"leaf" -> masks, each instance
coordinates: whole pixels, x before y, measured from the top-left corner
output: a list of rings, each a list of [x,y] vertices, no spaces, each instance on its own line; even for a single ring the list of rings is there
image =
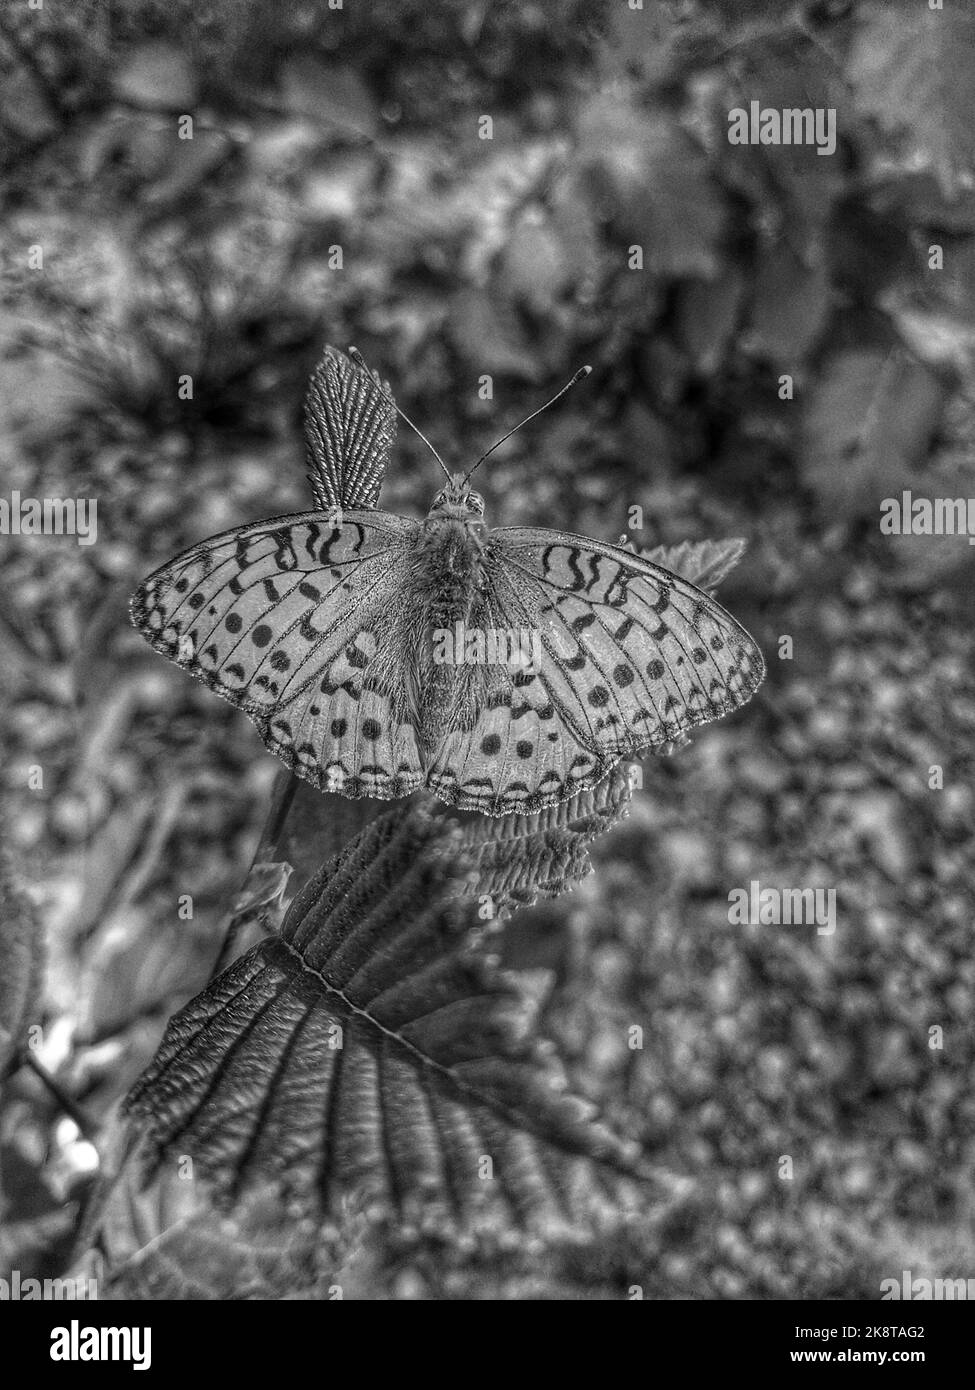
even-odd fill
[[[858,515],[875,512],[883,498],[911,484],[940,420],[948,389],[926,366],[909,358],[899,345],[887,348],[845,350],[831,359],[810,397],[802,422],[801,457],[804,478],[830,512],[851,510]]]
[[[57,113],[37,77],[25,67],[16,67],[0,76],[0,120],[5,130],[11,131],[21,138],[32,143],[38,143],[51,136],[58,128],[59,122]]]
[[[928,274],[922,286],[906,282],[890,287],[878,302],[895,327],[900,337],[921,360],[935,368],[945,368],[961,380],[968,380],[975,364],[975,239],[964,237],[948,241],[945,268],[936,274]]]
[[[308,475],[317,504],[324,510],[346,507],[376,508],[396,431],[396,415],[388,383],[383,383],[376,373],[364,371],[338,350],[328,345],[311,378],[304,403],[306,454],[311,471]]]
[[[746,351],[769,359],[773,364],[792,369],[805,358],[824,328],[829,308],[829,281],[821,260],[807,267],[788,244],[781,242],[761,256],[756,267],[755,295],[746,338],[742,344]]]
[[[882,299],[881,303],[904,342],[924,362],[935,368],[947,369],[962,378],[969,378],[975,365],[975,326],[953,314],[929,309],[911,303],[905,296],[893,292]]]
[[[201,128],[195,132],[192,141],[180,142],[179,146],[171,144],[166,157],[158,161],[155,180],[147,183],[141,195],[152,209],[178,202],[199,187],[204,181],[213,177],[234,148],[229,136],[223,132]]]
[[[590,196],[603,205],[608,198],[618,232],[643,248],[645,269],[661,276],[713,276],[717,267],[717,245],[725,226],[725,206],[721,189],[710,177],[704,152],[670,116],[660,111],[643,111],[633,106],[625,93],[611,88],[589,102],[580,119],[580,163],[589,172]]]
[[[874,116],[885,130],[899,133],[904,139],[909,167],[931,169],[948,195],[970,187],[975,170],[975,15],[969,5],[949,4],[942,10],[931,10],[924,3],[891,5],[888,0],[864,7],[848,61],[848,73],[858,107]]]
[[[537,208],[531,208],[514,223],[500,261],[499,280],[505,299],[524,305],[541,318],[551,317],[553,306],[574,286],[576,274],[552,220],[548,218]]]
[[[737,41],[720,45],[713,55],[709,79],[701,84],[701,95],[707,112],[706,139],[716,174],[728,188],[749,201],[756,224],[783,235],[807,258],[815,254],[821,242],[823,225],[846,184],[843,166],[844,115],[849,106],[847,90],[826,45],[812,38],[804,38],[789,25],[743,25]],[[805,109],[837,112],[837,151],[823,157],[814,143],[737,145],[729,141],[729,116],[733,109],[749,110],[753,100],[764,110]]]
[[[718,541],[682,542],[675,546],[660,546],[638,550],[642,558],[668,569],[693,583],[710,595],[714,595],[719,584],[739,562],[747,546],[747,541],[742,538],[731,538]]]
[[[494,917],[507,917],[519,907],[533,905],[539,898],[552,899],[562,894],[593,872],[588,846],[625,817],[631,796],[628,767],[619,764],[598,785],[538,814],[488,818],[473,812],[457,812],[461,825],[461,841],[473,861],[470,889],[481,905],[489,898]]]
[[[33,906],[15,882],[10,853],[5,844],[0,843],[0,1081],[15,1066],[20,1053],[27,1046],[27,1026],[36,1021],[43,960],[43,939]]]
[[[284,104],[290,112],[322,121],[339,129],[371,137],[377,136],[380,124],[376,102],[372,94],[357,72],[351,67],[327,65],[311,54],[287,59],[280,74]]]
[[[458,899],[472,866],[455,833],[445,839],[443,814],[419,806],[385,812],[297,894],[279,936],[248,952],[170,1022],[157,1056],[126,1099],[126,1112],[146,1127],[149,1179],[167,1154],[188,1155],[219,1202],[232,1202],[274,1177],[293,1206],[312,1218],[340,1218],[358,1208],[371,1219],[394,1218],[399,1227],[508,1237],[528,1230],[564,1235],[619,1218],[639,1196],[638,1180],[654,1179],[633,1150],[595,1121],[586,1103],[565,1094],[555,1057],[532,1037],[532,1008],[524,991],[476,942],[477,911]]]
[[[727,267],[716,282],[693,280],[678,288],[675,306],[675,336],[699,375],[710,376],[717,371],[736,329],[744,290],[744,278],[732,267]]]
[[[235,1300],[325,1297],[342,1265],[334,1243],[317,1223],[296,1221],[285,1209],[279,1192],[270,1184],[257,1188],[227,1213],[214,1210],[203,1184],[195,1181],[187,1164],[165,1164],[148,1187],[140,1183],[141,1147],[123,1130],[112,1138],[128,1146],[118,1170],[99,1186],[79,1249],[85,1251],[70,1277],[95,1279],[100,1299],[132,1299]]]
[[[458,826],[459,842],[472,861],[466,891],[491,918],[505,918],[519,907],[559,896],[593,872],[588,846],[626,816],[631,795],[627,766],[618,765],[598,785],[538,814],[491,818],[472,812],[445,811],[444,831]],[[291,897],[305,885],[326,858],[339,854],[358,833],[390,808],[385,802],[363,798],[355,801],[330,793],[320,793],[282,768],[275,781],[267,821],[246,880],[231,911],[222,963],[227,963],[265,935],[278,930],[284,911],[286,885]],[[420,792],[402,801],[402,807],[423,806],[429,810],[440,805],[430,793]]]
[[[452,298],[446,326],[447,332],[465,362],[495,374],[503,374],[533,382],[540,380],[539,356],[532,350],[520,321],[511,306],[479,288],[468,287],[458,291]]]
[[[198,96],[198,82],[189,58],[171,44],[153,41],[139,45],[124,60],[114,78],[113,87],[117,94],[140,106],[173,110],[188,111],[194,106]]]

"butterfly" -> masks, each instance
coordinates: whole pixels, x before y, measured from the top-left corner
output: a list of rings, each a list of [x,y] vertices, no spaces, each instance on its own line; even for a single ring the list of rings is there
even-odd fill
[[[196,544],[146,578],[131,599],[131,620],[152,646],[251,717],[263,741],[294,773],[322,790],[392,800],[426,787],[447,805],[491,815],[532,814],[594,786],[620,761],[658,747],[746,703],[764,677],[764,660],[754,640],[715,600],[683,578],[623,548],[565,532],[528,526],[485,528],[483,499],[470,485],[470,474],[451,473],[431,446],[447,479],[422,520],[376,509],[399,412],[387,387],[361,360],[329,348],[312,381],[305,411],[315,509],[235,528]],[[590,369],[583,368],[553,401]]]

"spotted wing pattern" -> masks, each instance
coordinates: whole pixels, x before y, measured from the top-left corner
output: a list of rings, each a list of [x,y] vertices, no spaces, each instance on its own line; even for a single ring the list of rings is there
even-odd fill
[[[428,786],[447,803],[496,815],[536,812],[594,784],[621,759],[679,738],[685,731],[737,709],[751,697],[765,675],[761,652],[749,634],[713,599],[682,578],[627,551],[582,537],[536,528],[503,528],[490,532],[478,621],[491,628],[537,631],[540,645],[540,670],[496,672],[494,685],[472,726],[447,730],[428,773]]]
[[[304,407],[306,448],[310,471],[308,476],[316,502],[323,509],[376,508],[396,429],[396,412],[390,395],[375,374],[362,369],[335,348],[328,346],[310,381]]]
[[[339,526],[319,512],[283,516],[226,532],[196,545],[143,581],[129,605],[133,622],[154,649],[172,660],[251,717],[267,747],[295,772],[321,789],[386,798],[405,796],[423,784],[424,775],[388,625],[402,600],[404,566],[408,563],[413,522],[379,511],[350,511]]]

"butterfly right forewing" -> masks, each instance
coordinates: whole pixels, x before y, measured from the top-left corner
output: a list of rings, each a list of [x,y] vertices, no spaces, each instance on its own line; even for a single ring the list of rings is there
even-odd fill
[[[339,526],[317,512],[280,517],[218,535],[190,549],[143,581],[130,606],[133,621],[152,646],[252,717],[266,745],[300,776],[321,788],[351,795],[401,796],[417,788],[423,780],[415,733],[407,718],[407,703],[383,631],[401,593],[413,523],[388,513],[352,511]]]

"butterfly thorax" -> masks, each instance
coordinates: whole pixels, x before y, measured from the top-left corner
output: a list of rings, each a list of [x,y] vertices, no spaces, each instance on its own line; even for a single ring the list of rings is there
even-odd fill
[[[415,573],[424,592],[420,595],[429,623],[432,627],[446,627],[469,618],[471,607],[478,590],[482,567],[483,525],[443,516],[426,518],[418,538]]]

